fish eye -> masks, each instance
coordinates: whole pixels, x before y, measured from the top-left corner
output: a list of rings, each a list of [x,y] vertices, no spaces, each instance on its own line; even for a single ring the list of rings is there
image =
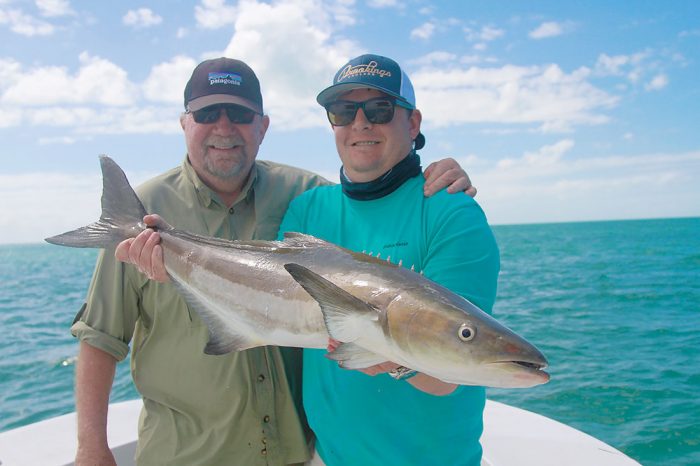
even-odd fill
[[[466,342],[471,340],[475,337],[476,333],[475,329],[466,324],[462,324],[459,329],[458,332],[458,336],[461,340]]]

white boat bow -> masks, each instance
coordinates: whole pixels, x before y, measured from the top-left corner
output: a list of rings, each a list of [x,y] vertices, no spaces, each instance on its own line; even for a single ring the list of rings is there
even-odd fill
[[[498,402],[487,400],[484,416],[484,432],[481,440],[484,450],[482,466],[640,466],[637,462],[611,446],[585,433],[546,417]],[[71,413],[0,433],[0,466],[72,466],[76,449],[76,413]],[[138,416],[142,405],[141,399],[111,404],[109,409],[108,430],[109,443],[118,465],[133,466],[136,446]]]

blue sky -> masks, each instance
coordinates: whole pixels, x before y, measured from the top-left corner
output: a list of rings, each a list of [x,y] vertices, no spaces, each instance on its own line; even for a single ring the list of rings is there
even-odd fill
[[[178,1],[106,2],[64,0],[0,0],[0,243],[31,242],[91,222],[99,216],[100,175],[97,154],[110,154],[125,170],[134,184],[182,162],[185,147],[178,122],[184,85],[193,67],[203,59],[224,55],[245,60],[255,69],[262,83],[266,109],[273,122],[258,157],[308,168],[337,180],[338,160],[324,113],[313,99],[348,58],[368,51],[393,57],[406,69],[413,81],[428,144],[421,153],[424,165],[441,157],[453,156],[467,169],[479,191],[478,198],[492,224],[689,216],[700,216],[700,2],[506,1],[501,2],[397,0]]]

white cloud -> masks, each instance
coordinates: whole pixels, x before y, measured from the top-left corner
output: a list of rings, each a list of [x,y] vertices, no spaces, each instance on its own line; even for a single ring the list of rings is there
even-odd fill
[[[37,127],[67,128],[71,133],[62,140],[43,140],[44,144],[68,143],[79,134],[84,141],[86,135],[105,134],[142,134],[153,133],[170,134],[179,132],[178,116],[181,110],[182,90],[195,64],[194,59],[178,56],[167,62],[155,66],[141,87],[129,81],[126,72],[118,66],[104,59],[91,56],[85,52],[80,55],[80,68],[73,74],[63,67],[44,66],[27,69],[14,60],[0,60],[0,127],[13,127],[22,124]],[[162,105],[156,106],[143,105],[143,99]]]
[[[664,88],[668,85],[669,81],[668,77],[664,74],[660,74],[656,76],[644,86],[646,91],[650,91],[659,90]]]
[[[600,54],[593,69],[594,76],[599,77],[613,76],[623,78],[633,86],[642,86],[647,91],[656,91],[667,87],[670,81],[668,75],[661,71],[670,63],[663,60],[668,60],[677,66],[685,67],[687,63],[684,57],[680,54],[663,51],[658,52],[648,49],[641,52],[627,55],[614,55]]]
[[[426,66],[443,63],[450,62],[455,62],[458,58],[456,54],[444,51],[435,51],[430,53],[414,59],[407,61],[407,64]]]
[[[143,95],[149,100],[156,102],[161,102],[171,104],[183,104],[183,90],[197,63],[194,59],[184,56],[176,56],[169,61],[154,66],[142,86],[143,90]]]
[[[366,5],[372,8],[397,8],[395,7],[403,8],[404,4],[396,0],[368,0]]]
[[[6,128],[15,127],[20,125],[22,121],[22,114],[21,110],[15,109],[8,109],[0,107],[0,128]]]
[[[600,54],[594,67],[594,73],[599,76],[624,76],[633,83],[639,80],[640,76],[646,72],[646,62],[650,57],[651,53],[650,50],[629,55],[620,55],[610,56],[606,54]]]
[[[103,108],[99,109],[84,107],[48,107],[37,109],[25,110],[24,119],[32,125],[69,128],[77,135],[120,134],[174,134],[181,131],[178,120],[181,107],[151,107]]]
[[[564,140],[515,159],[503,159],[493,163],[459,159],[469,172],[472,180],[479,190],[478,201],[484,208],[491,223],[524,223],[584,220],[648,218],[651,212],[659,212],[665,217],[698,215],[700,203],[692,174],[700,172],[700,152],[622,156],[569,158],[569,153],[574,141]],[[656,209],[650,206],[665,206]]]
[[[333,20],[338,27],[345,27],[355,25],[357,21],[356,18],[358,15],[354,8],[355,0],[337,0],[333,3],[327,3],[325,4]]]
[[[411,31],[410,34],[411,39],[428,40],[432,36],[435,31],[435,26],[432,22],[427,22]]]
[[[507,65],[499,68],[483,68],[479,67],[444,69],[422,68],[411,74],[419,106],[423,114],[425,123],[436,126],[448,126],[466,123],[485,122],[528,124],[539,124],[542,131],[567,131],[573,125],[603,123],[609,119],[602,110],[615,105],[619,99],[587,82],[590,72],[584,67],[567,75],[556,65],[526,67]]]
[[[169,133],[181,131],[176,120],[182,106],[182,90],[196,63],[195,59],[179,55],[154,67],[142,84],[130,81],[125,70],[110,61],[84,53],[80,57],[80,67],[74,71],[58,66],[27,66],[11,59],[0,59],[0,127],[10,127],[22,124],[67,128],[71,131],[67,136],[100,134],[147,133]],[[332,34],[347,21],[342,16],[350,11],[353,3],[343,0],[330,4],[316,0],[302,1],[281,1],[274,4],[252,1],[241,2],[236,15],[234,33],[226,50],[212,51],[203,57],[225,55],[242,59],[252,66],[263,84],[266,111],[272,116],[275,130],[327,126],[323,113],[314,101],[318,90],[330,84],[330,78],[345,61],[361,51],[358,45]]]
[[[692,29],[690,30],[686,30],[682,31],[679,33],[679,37],[683,38],[687,37],[700,36],[700,29]]]
[[[489,25],[487,25],[478,30],[467,27],[463,28],[466,40],[470,42],[489,42],[497,39],[505,35],[505,30],[497,28]]]
[[[17,61],[11,58],[0,58],[0,92],[4,91],[9,85],[17,79],[21,72],[22,65]]]
[[[564,28],[562,24],[555,22],[544,22],[539,26],[528,34],[530,38],[535,39],[541,39],[555,37],[564,34]]]
[[[134,10],[130,10],[123,16],[122,20],[125,25],[137,28],[145,28],[157,25],[162,22],[162,17],[156,14],[150,8],[141,8]]]
[[[20,10],[16,9],[12,9],[6,10],[0,9],[0,25],[5,24],[9,26],[11,31],[18,34],[30,37],[35,36],[44,36],[53,34],[55,30],[53,25],[42,20],[38,19],[26,14]]]
[[[10,75],[0,101],[4,104],[13,104],[23,106],[39,106],[59,104],[98,104],[110,106],[130,105],[134,100],[136,88],[128,81],[126,71],[107,60],[97,57],[90,56],[86,51],[80,54],[80,69],[72,76],[65,67],[48,66],[44,67],[34,67],[23,71],[15,65],[14,72]]]
[[[42,137],[38,139],[38,144],[43,146],[44,145],[73,145],[80,141],[78,138],[67,136],[62,136],[58,137]]]
[[[324,117],[315,101],[315,97],[319,90],[329,85],[332,77],[340,66],[360,51],[359,46],[352,42],[334,37],[332,28],[336,21],[336,10],[328,10],[321,1],[296,2],[288,1],[271,4],[250,1],[240,4],[235,24],[235,32],[223,55],[242,59],[254,69],[262,84],[265,109],[270,115],[275,129],[292,129],[326,125]],[[288,44],[296,44],[292,49]]]
[[[507,158],[499,160],[497,164],[497,169],[507,169],[519,165],[535,169],[539,175],[544,175],[548,167],[554,167],[561,161],[563,156],[573,148],[575,144],[573,140],[569,139],[564,139],[554,144],[544,146],[534,152],[527,152],[519,159],[513,159]]]
[[[207,29],[216,29],[228,25],[233,24],[236,20],[238,9],[234,6],[227,5],[225,0],[202,0],[201,5],[195,5],[195,17],[198,26]]]
[[[187,37],[189,34],[189,32],[187,28],[181,27],[177,29],[176,36],[179,40],[180,39]]]
[[[623,55],[609,56],[605,54],[600,55],[596,63],[596,70],[600,71],[603,75],[609,74],[612,75],[623,75],[627,73],[626,68],[639,68],[644,60],[649,57],[649,52],[640,52],[632,55]]]
[[[46,17],[57,17],[69,15],[75,14],[71,8],[68,0],[35,0],[36,5],[42,15]]]
[[[434,51],[419,57],[406,61],[406,64],[422,67],[427,67],[433,65],[440,65],[456,67],[459,65],[471,65],[486,62],[497,62],[498,60],[494,58],[482,56],[476,54],[459,56],[453,53],[445,51]]]

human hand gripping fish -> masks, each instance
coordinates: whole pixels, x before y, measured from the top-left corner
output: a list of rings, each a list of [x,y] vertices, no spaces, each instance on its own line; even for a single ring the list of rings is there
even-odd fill
[[[170,281],[165,265],[163,257],[163,251],[160,245],[160,236],[157,230],[159,228],[164,228],[167,224],[158,214],[150,214],[143,217],[143,222],[148,228],[145,229],[134,238],[129,238],[118,244],[115,253],[115,257],[122,262],[130,263],[137,267],[141,273],[145,274],[149,279],[164,283]]]
[[[93,224],[47,239],[51,243],[73,247],[113,248],[123,241],[128,240],[117,248],[117,257],[138,263],[147,275],[159,281],[170,279],[190,308],[197,313],[209,330],[209,341],[204,349],[207,354],[219,354],[267,345],[326,348],[329,336],[342,343],[328,356],[351,370],[386,364],[390,361],[447,383],[499,387],[529,387],[548,382],[547,360],[534,346],[460,296],[412,271],[386,261],[342,248],[309,235],[288,232],[283,241],[230,241],[193,234],[172,227],[156,216],[149,216],[117,164],[104,155],[101,159],[104,185],[101,219]],[[155,226],[158,231],[145,231],[147,225]]]

